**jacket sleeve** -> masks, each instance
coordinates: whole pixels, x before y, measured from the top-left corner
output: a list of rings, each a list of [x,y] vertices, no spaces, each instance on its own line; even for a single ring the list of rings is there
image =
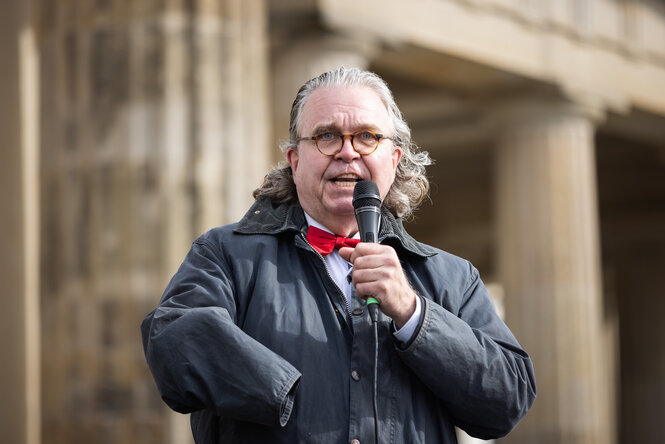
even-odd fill
[[[411,340],[404,348],[398,347],[398,353],[405,363],[447,408],[458,426],[472,436],[483,439],[491,439],[503,436],[513,429],[530,408],[536,397],[535,375],[530,358],[498,315],[487,291],[474,267],[467,263],[470,271],[465,287],[460,290],[461,303],[458,314],[454,314],[437,301],[423,296],[421,323]]]
[[[173,410],[183,413],[206,409],[218,415],[266,425],[286,425],[290,415],[300,374],[290,363],[243,332],[236,322],[237,305],[234,295],[234,283],[222,253],[207,241],[197,240],[166,289],[159,306],[145,318],[141,326],[144,350],[148,364],[163,399]]]

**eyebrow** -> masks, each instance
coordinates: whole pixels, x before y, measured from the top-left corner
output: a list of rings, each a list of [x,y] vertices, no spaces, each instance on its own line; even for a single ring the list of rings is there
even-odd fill
[[[321,124],[315,127],[313,131],[313,135],[319,135],[328,132],[337,133],[341,134],[342,132],[339,126],[335,123],[330,123],[326,124]],[[360,131],[364,131],[381,132],[376,126],[369,124],[361,124],[352,131],[354,133]]]

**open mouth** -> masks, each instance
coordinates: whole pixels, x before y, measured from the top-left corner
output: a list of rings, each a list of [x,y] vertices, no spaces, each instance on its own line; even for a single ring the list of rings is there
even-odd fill
[[[345,187],[353,187],[358,182],[363,180],[363,179],[354,174],[343,174],[331,179],[331,180],[340,186]]]

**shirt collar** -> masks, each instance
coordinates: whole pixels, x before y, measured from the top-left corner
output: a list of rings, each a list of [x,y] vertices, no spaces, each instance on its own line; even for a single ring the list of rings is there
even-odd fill
[[[303,210],[305,217],[307,221],[308,225],[316,227],[334,235],[338,235],[337,234],[333,232],[323,225],[311,217],[307,212]],[[358,239],[360,238],[359,233],[358,231],[352,238],[354,239]]]

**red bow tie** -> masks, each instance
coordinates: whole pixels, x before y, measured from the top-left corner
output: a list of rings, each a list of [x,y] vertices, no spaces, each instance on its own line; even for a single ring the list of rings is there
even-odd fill
[[[337,236],[326,231],[313,226],[309,226],[307,234],[307,239],[312,246],[317,251],[323,256],[330,254],[335,249],[343,247],[354,247],[361,241],[358,239],[353,239]]]

